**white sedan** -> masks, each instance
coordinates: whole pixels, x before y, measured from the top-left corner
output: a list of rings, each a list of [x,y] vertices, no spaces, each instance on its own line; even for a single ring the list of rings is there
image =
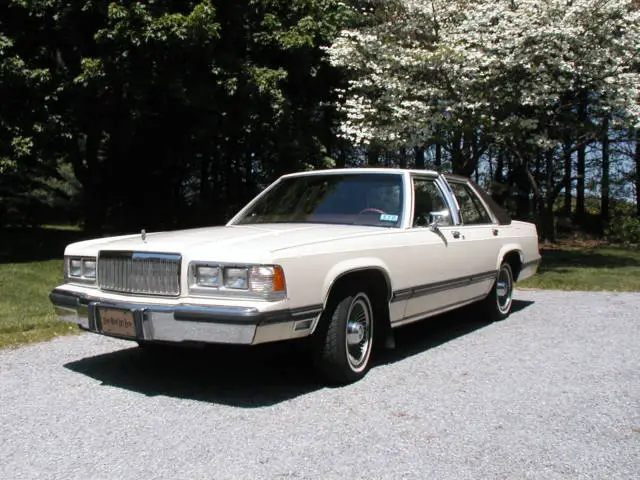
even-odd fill
[[[538,239],[535,224],[512,220],[469,179],[429,171],[373,168],[326,170],[285,175],[268,187],[224,226],[103,238],[71,244],[65,249],[64,282],[49,294],[60,317],[92,332],[136,341],[142,346],[197,343],[255,344],[308,337],[317,370],[331,383],[355,382],[366,374],[374,345],[393,344],[393,329],[476,301],[488,319],[503,319],[511,312],[514,283],[535,274],[539,262]]]

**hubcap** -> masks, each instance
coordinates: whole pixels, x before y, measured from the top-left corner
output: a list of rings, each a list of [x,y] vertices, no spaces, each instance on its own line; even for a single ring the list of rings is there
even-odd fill
[[[371,304],[367,296],[363,293],[359,293],[352,301],[348,311],[346,327],[346,343],[347,357],[351,368],[355,371],[362,370],[366,365],[370,352],[373,326],[372,321],[372,311]]]
[[[360,343],[364,339],[365,331],[365,327],[360,323],[355,322],[351,320],[347,325],[347,341],[349,345],[355,345]]]
[[[504,314],[509,312],[512,300],[513,286],[513,281],[509,267],[501,267],[496,284],[496,298],[499,311]]]

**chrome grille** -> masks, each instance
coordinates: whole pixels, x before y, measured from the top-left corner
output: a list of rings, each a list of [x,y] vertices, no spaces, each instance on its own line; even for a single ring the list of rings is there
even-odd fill
[[[133,294],[177,296],[180,292],[180,272],[181,256],[177,254],[138,252],[104,251],[99,253],[97,271],[99,287],[103,290]]]

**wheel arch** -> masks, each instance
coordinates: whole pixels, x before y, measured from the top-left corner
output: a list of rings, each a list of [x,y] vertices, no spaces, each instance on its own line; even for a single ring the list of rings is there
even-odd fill
[[[365,283],[384,281],[384,289],[387,303],[391,300],[392,294],[392,284],[390,275],[388,269],[380,260],[371,258],[363,258],[355,261],[351,261],[338,264],[330,269],[325,278],[323,289],[323,307],[325,309],[332,293],[346,281],[356,277],[360,280],[364,279]],[[372,273],[374,276],[369,278]]]
[[[329,270],[324,282],[323,289],[323,312],[326,311],[328,305],[333,295],[345,288],[351,283],[359,283],[363,282],[372,288],[381,295],[374,296],[371,301],[383,309],[383,319],[386,324],[384,328],[390,328],[390,303],[393,293],[391,278],[388,270],[384,264],[379,260],[374,258],[363,258],[355,261],[351,261],[338,264]],[[384,301],[379,301],[381,296]]]
[[[498,261],[496,267],[498,271],[503,261],[505,261],[510,265],[512,270],[514,281],[517,281],[524,262],[524,253],[519,245],[511,244],[513,245],[507,245],[502,248],[498,257]]]

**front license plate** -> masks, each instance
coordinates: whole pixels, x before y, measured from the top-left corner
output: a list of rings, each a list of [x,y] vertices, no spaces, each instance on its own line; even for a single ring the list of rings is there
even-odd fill
[[[108,308],[99,308],[99,314],[103,333],[117,335],[127,337],[136,337],[136,332],[133,311]]]

